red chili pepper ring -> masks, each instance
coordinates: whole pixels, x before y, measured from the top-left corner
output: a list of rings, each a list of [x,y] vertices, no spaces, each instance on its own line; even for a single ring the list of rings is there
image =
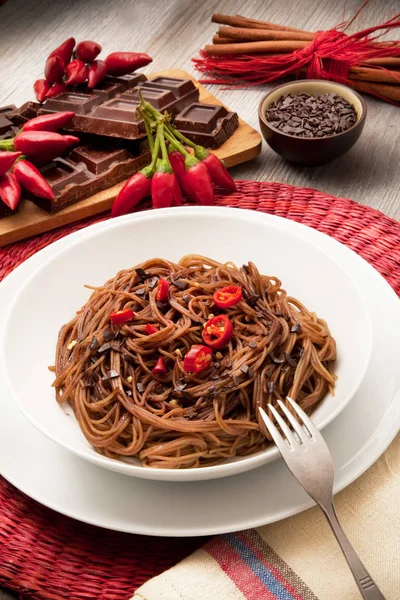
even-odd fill
[[[218,308],[228,308],[235,305],[241,301],[242,297],[242,288],[239,286],[230,285],[216,291],[213,295],[213,299],[215,304]]]
[[[220,349],[228,345],[233,335],[233,327],[231,322],[226,315],[219,315],[210,319],[205,325],[202,332],[203,341],[212,349]]]
[[[198,373],[207,368],[210,364],[212,357],[212,350],[208,347],[204,345],[193,345],[189,351],[186,355],[184,359],[183,367],[186,372],[191,373]]]

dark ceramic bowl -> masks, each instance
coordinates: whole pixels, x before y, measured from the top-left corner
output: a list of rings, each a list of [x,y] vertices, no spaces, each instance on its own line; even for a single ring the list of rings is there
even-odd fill
[[[325,164],[342,155],[350,149],[358,139],[363,129],[367,111],[366,103],[360,95],[348,87],[341,84],[324,80],[301,80],[284,84],[276,87],[265,95],[260,101],[258,110],[260,127],[265,140],[274,151],[284,158],[293,162],[309,166],[315,166]],[[328,93],[334,93],[341,96],[347,101],[354,106],[357,114],[357,121],[352,127],[341,133],[320,138],[304,138],[284,133],[268,124],[265,114],[268,107],[282,96],[290,93],[294,94],[305,93],[313,95],[320,95]]]

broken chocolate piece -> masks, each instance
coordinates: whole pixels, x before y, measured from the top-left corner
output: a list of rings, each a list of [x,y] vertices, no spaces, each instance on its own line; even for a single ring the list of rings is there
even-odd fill
[[[193,142],[210,148],[217,148],[223,144],[234,132],[237,128],[239,124],[237,113],[232,112],[228,112],[226,108],[220,105],[211,105],[199,103],[194,103],[185,108],[175,117],[174,126]]]

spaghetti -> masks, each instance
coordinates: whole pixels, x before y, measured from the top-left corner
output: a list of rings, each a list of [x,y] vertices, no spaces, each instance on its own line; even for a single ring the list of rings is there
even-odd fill
[[[183,468],[213,465],[235,456],[249,455],[265,448],[269,439],[258,413],[258,408],[290,396],[309,414],[334,386],[333,364],[336,358],[336,345],[325,322],[295,299],[288,296],[277,278],[261,275],[252,262],[239,268],[197,255],[187,255],[177,264],[161,259],[151,259],[134,268],[121,271],[101,287],[95,288],[88,301],[71,321],[61,328],[57,344],[54,386],[58,402],[70,402],[84,435],[99,453],[116,458],[138,457],[146,467]],[[234,301],[224,293],[224,288],[237,291]],[[203,363],[196,364],[187,357],[194,355],[202,357]],[[215,348],[205,346],[205,339]]]

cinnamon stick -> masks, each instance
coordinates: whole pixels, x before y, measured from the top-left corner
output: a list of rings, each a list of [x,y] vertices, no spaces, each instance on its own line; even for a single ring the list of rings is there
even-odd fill
[[[381,58],[374,58],[363,61],[365,63],[372,66],[382,66],[387,68],[396,69],[400,69],[400,58],[392,57],[383,57]]]
[[[287,31],[292,31],[304,33],[304,31],[299,29],[294,28],[280,25],[273,23],[265,21],[259,21],[254,19],[250,19],[239,15],[234,16],[215,13],[212,16],[212,22],[224,25],[228,25],[234,27],[248,28],[255,29],[263,29]]]
[[[378,94],[382,96],[395,102],[400,102],[400,86],[392,85],[387,85],[379,83],[369,82],[363,82],[350,78],[349,82],[351,87],[355,89],[364,93],[374,94]]]
[[[229,38],[225,38],[221,37],[217,34],[215,34],[212,39],[213,44],[231,44],[232,42],[233,41]]]
[[[307,32],[288,31],[260,29],[253,29],[234,27],[220,26],[218,32],[219,38],[229,38],[238,42],[268,41],[271,40],[287,40],[285,41],[293,40],[297,41],[301,40],[306,41],[314,40],[315,34]]]
[[[400,71],[396,73],[392,74],[392,72],[372,68],[356,67],[351,67],[349,71],[351,78],[357,80],[382,83],[390,83],[400,85]]]
[[[232,54],[238,54],[279,53],[290,53],[303,48],[307,46],[310,42],[306,41],[262,41],[260,42],[238,43],[226,44],[224,43],[220,44],[206,45],[204,49],[207,54],[216,56]]]

